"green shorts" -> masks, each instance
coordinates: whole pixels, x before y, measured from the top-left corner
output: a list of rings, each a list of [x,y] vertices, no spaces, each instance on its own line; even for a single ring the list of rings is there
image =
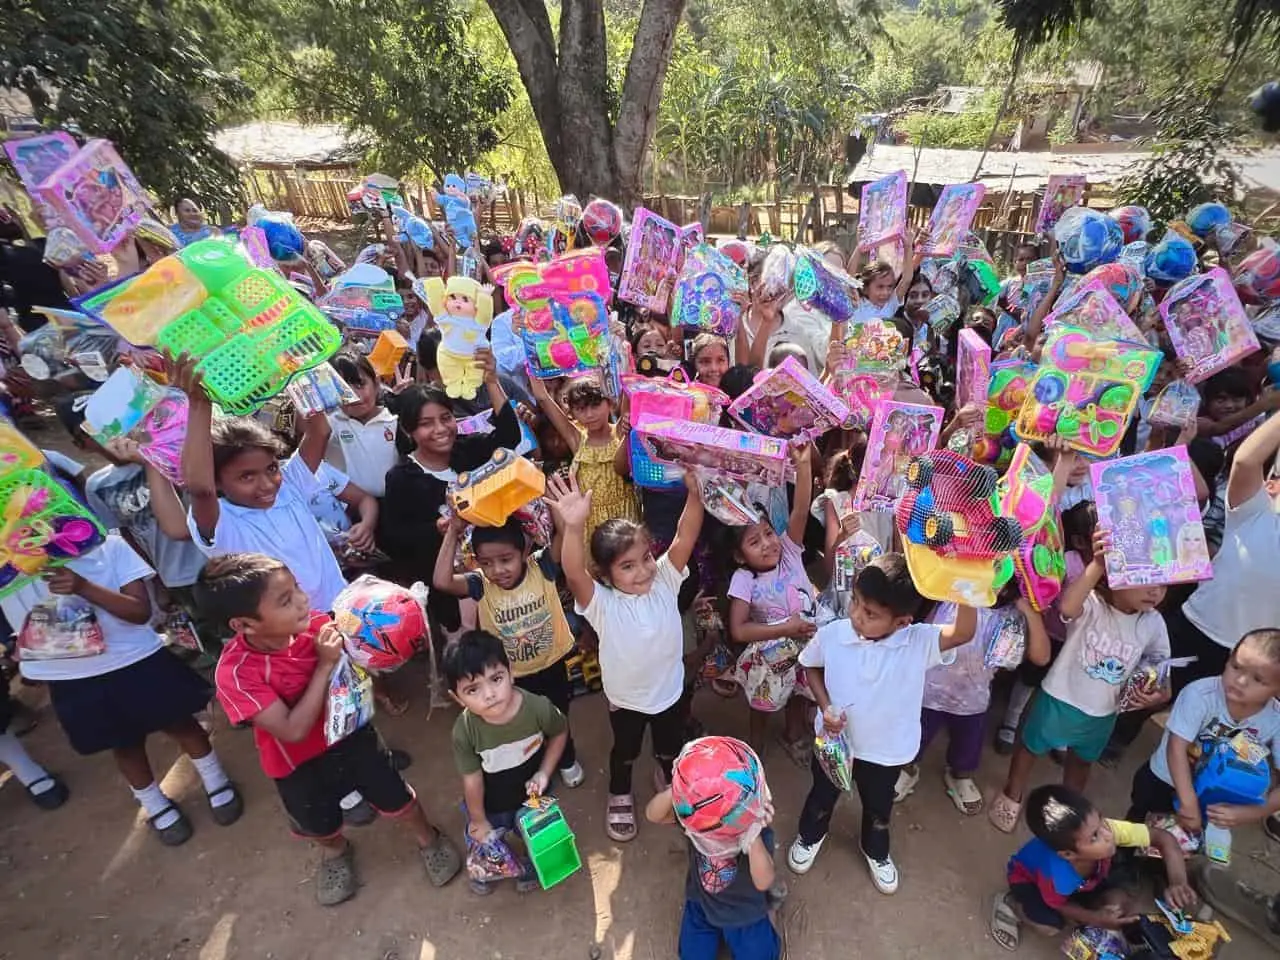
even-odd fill
[[[1041,690],[1035,695],[1025,720],[1021,735],[1023,744],[1034,756],[1042,756],[1055,749],[1067,749],[1086,762],[1093,763],[1099,759],[1109,741],[1117,719],[1116,714],[1105,717],[1093,717]]]

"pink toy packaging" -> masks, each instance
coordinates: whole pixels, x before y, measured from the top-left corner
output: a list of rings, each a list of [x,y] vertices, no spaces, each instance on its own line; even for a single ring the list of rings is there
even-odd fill
[[[1194,385],[1261,348],[1227,271],[1221,268],[1215,268],[1205,273],[1191,276],[1173,285],[1158,308],[1178,358],[1192,365],[1187,380]]]
[[[635,423],[645,416],[671,420],[691,420],[701,423],[717,423],[722,411],[729,402],[728,396],[718,389],[698,382],[688,382],[676,373],[682,368],[678,368],[665,378],[651,377],[638,374],[625,374],[621,376],[621,385],[628,398],[630,420]]]
[[[867,429],[881,400],[892,398],[900,371],[906,367],[908,359],[908,343],[894,326],[879,321],[853,325],[846,338],[844,357],[830,379],[830,388],[849,407],[849,428]]]
[[[186,395],[175,388],[163,386],[131,366],[121,366],[90,396],[84,410],[84,431],[103,443],[124,435],[138,441],[140,455],[173,482],[182,484],[181,453],[186,434],[189,404]]]
[[[1080,204],[1084,197],[1087,181],[1084,175],[1073,174],[1061,175],[1049,175],[1045,193],[1035,225],[1035,233],[1046,236],[1053,228],[1066,210]]]
[[[671,325],[702,330],[728,337],[734,334],[743,311],[743,301],[748,291],[746,272],[728,257],[703,242],[687,253],[677,281],[670,313]]]
[[[711,468],[731,477],[772,486],[782,485],[792,473],[787,446],[784,440],[688,421],[646,419],[632,427],[639,433],[648,456],[660,462]]]
[[[1157,395],[1148,412],[1147,417],[1148,422],[1154,425],[1171,426],[1183,428],[1196,421],[1201,404],[1201,397],[1198,390],[1185,380],[1176,380],[1171,382]]]
[[[960,244],[985,196],[986,188],[982,183],[950,184],[944,187],[930,217],[927,235],[918,250],[926,256],[950,257]]]
[[[896,502],[906,490],[906,465],[912,458],[926,453],[936,445],[941,430],[944,412],[940,407],[905,403],[888,400],[879,405],[872,421],[863,468],[860,474],[852,503],[853,510],[894,511]]]
[[[1091,474],[1100,528],[1110,532],[1113,545],[1106,558],[1108,582],[1115,588],[1202,581],[1212,577],[1212,568],[1196,496],[1194,480],[1185,447],[1180,446],[1093,464]]]
[[[991,377],[991,348],[972,328],[964,328],[959,332],[956,374],[955,402],[958,409],[970,403],[978,403],[985,409]]]
[[[905,171],[900,170],[877,181],[864,185],[861,195],[859,219],[857,230],[858,245],[860,249],[869,251],[905,234],[906,226],[907,176]]]
[[[617,293],[619,299],[661,314],[667,314],[677,277],[683,262],[685,250],[680,227],[641,206],[635,211]]]
[[[110,142],[103,140],[91,140],[37,186],[37,196],[56,211],[61,221],[94,253],[107,253],[120,243],[149,207],[146,195],[129,168],[121,159]]]
[[[1060,527],[1052,496],[1053,478],[1050,471],[1035,455],[1027,444],[1019,444],[1015,449],[1006,471],[997,488],[1001,514],[1014,519],[1023,531],[1023,541],[1013,555],[1014,569],[1021,592],[1038,612],[1045,612],[1060,593],[1066,576],[1066,563]]]
[[[749,429],[771,436],[813,440],[832,429],[840,427],[849,419],[849,408],[793,357],[787,356],[779,366],[759,372],[753,384],[730,405],[728,411],[732,417]]]
[[[46,229],[50,231],[62,225],[63,221],[55,210],[40,198],[37,189],[42,182],[76,154],[79,148],[74,139],[67,132],[58,131],[51,133],[19,140],[9,140],[4,143],[4,149],[27,192],[39,206],[46,220]]]
[[[1050,329],[1059,324],[1074,326],[1100,338],[1145,342],[1145,337],[1114,296],[1103,279],[1095,278],[1087,279],[1068,296],[1063,298],[1045,320],[1045,328]]]

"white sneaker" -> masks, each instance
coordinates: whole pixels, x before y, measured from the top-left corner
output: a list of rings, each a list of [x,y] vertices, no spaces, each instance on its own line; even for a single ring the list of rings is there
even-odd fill
[[[810,870],[816,857],[825,841],[825,836],[811,845],[807,845],[798,838],[794,841],[789,850],[787,860],[789,868],[797,874],[805,874]]]
[[[562,781],[567,788],[575,788],[581,785],[585,778],[585,773],[580,763],[576,761],[569,767],[560,769],[559,772]]]
[[[894,803],[901,803],[913,793],[920,779],[919,766],[909,765],[902,768],[895,785]]]
[[[898,870],[890,857],[883,860],[875,860],[864,854],[874,884],[881,893],[888,895],[894,894],[898,887]]]

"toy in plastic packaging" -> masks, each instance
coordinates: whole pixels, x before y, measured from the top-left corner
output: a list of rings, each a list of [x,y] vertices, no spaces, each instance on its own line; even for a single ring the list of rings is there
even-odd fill
[[[1015,434],[1024,441],[1042,441],[1055,434],[1063,438],[1072,448],[1097,457],[1108,457],[1119,447],[1139,399],[1150,384],[1162,357],[1159,351],[1144,345],[1112,340],[1096,340],[1077,328],[1061,325],[1050,333],[1039,368],[1031,383],[1015,423]]]
[[[163,636],[167,645],[194,651],[198,653],[205,651],[192,617],[185,610],[176,609],[162,613],[155,624],[157,632]]]
[[[9,139],[4,142],[4,149],[28,194],[40,209],[51,236],[54,228],[67,230],[57,210],[41,198],[37,189],[42,182],[78,153],[79,147],[71,135],[61,130],[49,133],[21,139]]]
[[[851,792],[853,788],[852,768],[853,764],[852,751],[846,734],[842,732],[837,734],[821,733],[815,739],[813,749],[814,759],[833,785],[843,792]]]
[[[684,225],[680,229],[680,237],[687,250],[691,250],[697,246],[706,242],[705,230],[701,222],[696,221]]]
[[[576,840],[555,799],[550,797],[530,797],[517,816],[517,827],[533,865],[541,887],[545,890],[558,884],[581,869],[581,860],[576,845]]]
[[[92,253],[107,253],[118,245],[149,208],[147,197],[132,172],[119,156],[110,142],[98,139],[87,142],[36,187],[36,194],[41,201],[55,210],[61,225],[69,227]]]
[[[622,386],[628,398],[630,418],[633,424],[646,416],[662,419],[680,419],[711,424],[718,423],[723,409],[729,402],[729,397],[717,388],[694,381],[687,381],[682,368],[676,367],[665,379],[635,374],[624,374],[621,378]]]
[[[904,235],[906,230],[907,198],[907,174],[903,169],[878,180],[864,185],[861,194],[857,232],[858,248],[864,250],[871,250]]]
[[[443,192],[432,191],[432,197],[443,211],[448,225],[453,232],[459,249],[464,249],[474,244],[477,232],[477,226],[471,200],[467,192],[466,181],[458,173],[450,173],[443,178]]]
[[[1188,665],[1196,659],[1194,656],[1183,658],[1168,658],[1158,661],[1141,662],[1126,679],[1120,693],[1118,708],[1122,713],[1139,708],[1138,698],[1148,697],[1160,691],[1171,692],[1170,674],[1172,669]]]
[[[1084,275],[1101,264],[1116,261],[1124,247],[1123,233],[1116,221],[1098,211],[1082,206],[1075,206],[1066,211],[1054,226],[1053,231],[1059,252],[1069,274]]]
[[[1149,813],[1145,819],[1145,824],[1150,828],[1160,829],[1174,837],[1185,856],[1190,857],[1202,851],[1202,836],[1198,833],[1190,833],[1182,827],[1174,813]],[[1148,858],[1163,859],[1163,853],[1156,846],[1149,846],[1143,850],[1143,855]]]
[[[1025,618],[1018,611],[999,611],[989,618],[982,641],[984,645],[983,661],[985,666],[994,669],[1014,669],[1021,664],[1025,656],[1027,641],[1027,626]]]
[[[858,574],[869,565],[872,560],[883,554],[883,550],[874,536],[864,530],[859,530],[843,540],[836,546],[832,577],[832,585],[840,601],[848,600],[841,595],[851,594]],[[842,613],[848,608],[841,602]]]
[[[1034,229],[1037,234],[1046,235],[1052,230],[1067,210],[1080,204],[1084,197],[1087,183],[1085,175],[1067,174],[1053,174],[1049,177]]]
[[[240,247],[222,238],[194,242],[175,254],[162,258],[142,273],[76,301],[78,307],[108,325],[133,344],[201,358],[197,366],[209,396],[229,414],[250,414],[283,389],[293,375],[327,360],[341,345],[341,333],[312,305],[302,297],[279,274],[253,267]]]
[[[374,334],[382,331],[395,329],[396,323],[404,313],[403,297],[394,291],[376,286],[353,284],[339,285],[336,280],[330,291],[316,299],[316,305],[325,315],[348,331],[353,332]],[[420,291],[420,286],[424,281],[419,279],[414,282],[414,292],[425,301],[425,290]]]
[[[1267,304],[1280,299],[1280,243],[1269,237],[1260,238],[1258,247],[1242,259],[1233,271],[1235,287],[1242,301],[1251,304]]]
[[[982,183],[950,184],[944,187],[930,217],[927,234],[918,250],[926,256],[950,257],[960,244],[985,196],[986,188]]]
[[[783,709],[797,689],[800,679],[797,661],[803,645],[793,638],[776,638],[750,644],[738,658],[732,677],[743,689],[751,709],[762,712],[776,712]]]
[[[770,436],[813,440],[830,430],[842,427],[849,418],[849,408],[792,356],[788,356],[780,364],[757,374],[752,385],[730,404],[728,411],[733,418],[748,428]]]
[[[741,481],[724,475],[715,470],[704,467],[693,467],[692,470],[698,482],[698,492],[706,510],[721,522],[729,526],[743,526],[758,523],[762,518],[762,511],[750,498],[749,485]],[[681,474],[679,483],[683,487],[683,471],[678,468],[673,468]]]
[[[182,483],[181,455],[186,433],[189,405],[186,395],[176,388],[164,387],[148,376],[129,366],[121,366],[89,397],[84,409],[83,430],[104,445],[117,437],[128,437],[138,442],[140,455],[173,482]]]
[[[326,413],[340,409],[343,405],[357,402],[359,398],[355,392],[328,362],[300,374],[292,380],[286,389],[286,393],[300,415],[304,417],[317,413]]]
[[[329,681],[324,724],[326,744],[332,746],[364,726],[371,720],[374,712],[374,697],[371,678],[368,672],[353,662],[345,651],[340,656]]]
[[[493,302],[491,294],[474,279],[455,275],[446,280],[440,277],[428,278],[423,284],[428,306],[437,327],[441,333],[441,341],[437,351],[437,362],[446,393],[451,397],[472,399],[483,383],[483,374],[474,360],[477,348],[487,344],[486,335],[493,319]],[[393,335],[396,331],[383,331],[379,339]],[[401,336],[395,347],[407,345]]]
[[[1192,367],[1185,377],[1192,384],[1198,383],[1261,348],[1227,271],[1216,267],[1205,273],[1194,275],[1173,285],[1162,300],[1159,309],[1171,342],[1179,358]]]
[[[1156,397],[1148,411],[1147,420],[1154,425],[1171,426],[1181,428],[1188,426],[1196,421],[1201,403],[1201,397],[1198,390],[1185,380],[1173,380]]]
[[[944,412],[940,407],[912,404],[886,400],[878,406],[872,421],[863,468],[859,476],[852,503],[853,510],[891,511],[906,488],[906,467],[911,458],[925,454],[936,445],[941,429]]]
[[[1149,246],[1143,265],[1145,275],[1159,285],[1168,286],[1190,276],[1197,268],[1198,260],[1194,245],[1186,238],[1170,228],[1157,244]]]
[[[792,281],[797,259],[795,251],[783,244],[775,244],[769,248],[761,268],[760,295],[767,299],[774,299],[792,290]]]
[[[928,327],[940,334],[945,333],[954,323],[960,319],[961,309],[959,302],[955,297],[948,294],[939,294],[928,301],[923,309],[926,316]]]
[[[511,450],[497,449],[490,460],[477,469],[460,473],[449,486],[447,493],[449,503],[459,516],[471,523],[484,526],[501,526],[512,513],[545,493],[546,476],[530,460],[515,455]]]
[[[488,883],[508,879],[516,879],[524,876],[525,869],[505,838],[506,830],[494,829],[484,841],[477,842],[468,833],[466,839],[466,869],[469,880]]]
[[[346,651],[354,663],[363,669],[378,673],[391,672],[406,663],[430,638],[424,609],[426,589],[421,583],[408,589],[365,573],[340,592],[333,602],[333,623],[342,634]]]
[[[734,478],[774,486],[780,485],[793,475],[785,441],[776,438],[687,421],[665,420],[648,417],[633,424],[633,430],[639,433],[648,455],[655,460],[690,467],[699,466],[708,467]]]
[[[610,201],[600,198],[592,198],[582,210],[581,223],[591,244],[601,247],[608,246],[613,240],[621,235],[624,219],[621,209]]]
[[[896,328],[881,321],[869,321],[865,323],[851,325],[845,340],[845,347],[842,359],[833,372],[829,385],[831,390],[849,407],[849,428],[867,429],[880,402],[892,398],[900,371],[907,366],[909,345]]]
[[[643,207],[637,207],[634,213],[628,244],[617,292],[619,299],[660,314],[667,313],[685,252],[680,227]]]
[[[746,849],[763,830],[771,795],[759,757],[746,743],[730,737],[710,736],[692,740],[683,747],[673,764],[671,794],[676,819],[695,848],[706,857],[735,857]]]
[[[677,279],[670,314],[671,325],[708,331],[726,337],[734,334],[743,311],[743,304],[748,288],[745,270],[711,246],[701,243],[688,252]]]
[[[1097,338],[1140,342],[1144,340],[1144,336],[1112,293],[1104,279],[1098,277],[1093,279],[1087,278],[1072,293],[1069,297],[1061,298],[1053,310],[1045,319],[1045,328],[1050,329],[1059,324],[1069,325],[1086,331]],[[1105,264],[1106,267],[1122,266],[1118,264]]]
[[[965,328],[959,332],[957,354],[955,400],[957,410],[972,402],[985,407],[991,380],[991,348],[972,328]]]
[[[1014,570],[1022,594],[1037,612],[1044,612],[1061,592],[1066,576],[1065,552],[1060,526],[1052,499],[1053,477],[1027,444],[1018,444],[998,487],[1001,515],[1013,518],[1023,530],[1023,542],[1013,554]]]
[[[29,662],[91,657],[106,651],[104,635],[92,605],[82,598],[74,595],[51,595],[32,606],[19,630],[16,643],[17,659],[21,662]]]
[[[816,251],[803,247],[797,249],[792,274],[792,285],[797,301],[806,307],[821,313],[834,323],[845,323],[852,319],[860,301],[860,282],[841,269],[830,264]]]
[[[1001,468],[1007,465],[1018,442],[1013,430],[1014,421],[1025,400],[1029,386],[1036,373],[1037,365],[1028,361],[1012,359],[992,362],[984,427],[985,435],[975,440],[972,455],[975,460]]]
[[[1124,239],[1126,245],[1144,241],[1152,228],[1152,220],[1150,214],[1144,207],[1133,205],[1116,207],[1108,212],[1108,216],[1115,220],[1120,225]]]
[[[1123,960],[1130,955],[1130,949],[1124,935],[1119,931],[1090,926],[1077,926],[1063,944],[1062,953],[1071,960]]]
[[[1111,534],[1111,547],[1106,556],[1107,579],[1114,589],[1147,585],[1186,583],[1210,579],[1213,572],[1186,447],[1179,446],[1090,465],[1099,527]]]

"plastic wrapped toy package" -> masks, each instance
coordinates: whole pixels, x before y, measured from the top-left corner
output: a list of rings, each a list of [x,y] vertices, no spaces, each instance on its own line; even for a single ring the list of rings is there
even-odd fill
[[[427,588],[419,583],[408,589],[365,573],[340,592],[333,602],[333,622],[343,635],[346,654],[362,669],[377,673],[391,672],[404,664],[430,639],[424,608]]]
[[[349,331],[375,333],[395,328],[396,322],[404,313],[404,304],[402,296],[392,290],[379,287],[360,285],[338,285],[336,281],[334,287],[316,300],[316,305],[325,315]]]
[[[745,270],[723,254],[703,242],[689,251],[678,276],[671,306],[670,319],[672,326],[694,328],[727,337],[733,335],[743,311],[743,304],[748,288]]]
[[[374,712],[374,697],[371,678],[368,672],[354,663],[345,651],[340,656],[329,681],[326,703],[324,728],[326,743],[331,746],[363,727],[371,720]]]
[[[624,218],[621,209],[610,201],[600,198],[592,198],[582,210],[581,223],[591,243],[600,247],[608,246],[615,238],[621,235]]]
[[[991,348],[973,329],[965,328],[960,331],[958,339],[956,370],[955,403],[957,410],[971,403],[986,404],[991,378]]]
[[[639,374],[624,374],[621,378],[623,388],[628,398],[630,420],[634,423],[647,416],[659,419],[690,420],[701,423],[714,424],[718,422],[723,408],[729,404],[729,397],[717,388],[695,381],[686,381],[681,368],[677,368],[665,378],[644,376]]]
[[[33,605],[17,632],[16,643],[16,660],[26,662],[92,657],[105,652],[106,646],[104,636],[93,606],[81,597],[73,595],[52,595]]]
[[[546,493],[546,477],[532,462],[500,447],[487,463],[474,470],[460,472],[449,486],[447,493],[450,506],[464,519],[471,523],[486,526],[501,526],[513,512]]]
[[[927,317],[927,325],[938,334],[943,334],[960,318],[961,310],[959,302],[955,297],[948,294],[939,294],[930,299],[925,305],[923,309]]]
[[[833,372],[829,385],[832,391],[843,400],[849,409],[848,427],[866,430],[869,425],[877,407],[882,400],[892,398],[900,371],[907,366],[909,345],[895,327],[880,320],[850,326],[845,339],[843,359]]]
[[[821,312],[834,323],[843,323],[851,320],[859,303],[860,282],[841,269],[833,266],[815,251],[803,247],[797,249],[792,278],[792,286],[797,300],[807,308]]]
[[[634,213],[628,244],[617,291],[619,299],[660,314],[667,314],[676,279],[682,265],[685,249],[681,239],[680,227],[643,207],[637,207]]]
[[[1122,960],[1129,956],[1130,949],[1123,934],[1119,931],[1089,926],[1077,926],[1063,942],[1062,953],[1070,960]]]
[[[1083,200],[1087,185],[1086,176],[1074,174],[1051,174],[1048,178],[1044,197],[1035,223],[1034,232],[1041,235],[1047,235],[1056,225],[1067,210],[1078,205]]]
[[[1119,446],[1140,396],[1145,392],[1155,374],[1162,356],[1159,351],[1142,345],[1110,340],[1094,340],[1086,332],[1061,324],[1052,331],[1042,353],[1041,364],[1026,393],[1025,400],[1015,422],[1015,434],[1024,441],[1042,441],[1055,434],[1062,437],[1072,448],[1097,457],[1109,457]]]
[[[852,768],[853,764],[853,755],[846,735],[843,731],[838,734],[820,734],[814,739],[813,754],[815,760],[834,786],[843,792],[851,792],[853,788]]]
[[[1085,274],[1099,265],[1115,261],[1119,257],[1124,245],[1123,231],[1117,222],[1104,214],[1086,207],[1075,206],[1064,212],[1054,227],[1054,236],[1068,272],[1075,274]]]
[[[1258,247],[1242,259],[1233,272],[1237,291],[1244,302],[1252,304],[1267,304],[1280,299],[1280,245],[1273,238],[1260,238]]]
[[[919,252],[927,256],[949,257],[953,254],[963,238],[985,196],[986,188],[982,183],[950,184],[943,188],[931,214],[926,237],[920,245]]]
[[[830,430],[842,427],[850,417],[848,407],[793,357],[788,356],[779,365],[758,373],[752,385],[730,404],[728,411],[733,418],[749,429],[771,436],[813,440]]]
[[[671,796],[676,819],[695,848],[707,857],[737,857],[762,830],[771,795],[759,757],[745,742],[729,737],[711,736],[696,739],[686,744],[674,761],[671,782]]]
[[[646,418],[645,422],[632,425],[639,434],[650,457],[661,462],[712,468],[737,479],[778,487],[793,476],[786,443],[780,439],[688,421],[662,420]]]
[[[1014,421],[1025,400],[1029,386],[1036,373],[1036,363],[1019,360],[1000,360],[992,363],[984,430],[986,435],[975,442],[972,455],[975,460],[1002,468],[1008,463],[1018,442],[1013,430]]]
[[[1170,229],[1158,243],[1149,247],[1144,262],[1145,275],[1158,283],[1166,286],[1188,277],[1195,271],[1197,264],[1195,248],[1189,240]]]
[[[1013,554],[1014,570],[1022,594],[1037,612],[1045,612],[1061,592],[1066,576],[1065,556],[1060,525],[1052,500],[1053,478],[1050,472],[1026,444],[1018,444],[998,485],[1001,514],[1014,519],[1023,531],[1023,542]]]
[[[863,186],[861,194],[857,232],[858,249],[869,251],[889,241],[904,236],[906,227],[908,177],[904,170],[900,170],[881,179]]]
[[[142,273],[75,301],[85,312],[107,324],[133,344],[201,358],[196,369],[203,374],[206,393],[229,414],[250,414],[282,389],[295,373],[325,362],[341,345],[341,333],[277,273],[253,267],[242,250],[224,239],[211,239],[194,242],[175,254],[161,259]]]
[[[1045,319],[1046,330],[1062,324],[1079,328],[1098,338],[1141,342],[1146,338],[1130,318],[1105,281],[1100,277],[1093,279],[1086,278],[1070,295],[1059,300],[1054,309]],[[1123,266],[1119,264],[1106,264],[1102,269]]]
[[[325,413],[337,410],[343,405],[357,402],[359,398],[355,392],[329,363],[304,372],[293,379],[286,389],[286,393],[299,414],[304,417],[317,413]]]
[[[853,510],[893,511],[898,499],[906,489],[906,466],[912,458],[925,454],[937,444],[945,411],[939,407],[898,402],[889,400],[880,404],[872,421],[864,463],[852,501]]]
[[[93,253],[107,253],[119,244],[150,207],[147,197],[130,169],[121,159],[110,142],[103,140],[90,140],[39,184],[36,188],[38,198],[56,211],[61,224],[70,228]]]
[[[1131,205],[1114,208],[1107,214],[1120,225],[1124,239],[1126,245],[1145,240],[1152,228],[1152,222],[1149,212],[1141,206]]]
[[[518,858],[505,838],[506,831],[496,829],[482,842],[477,842],[468,834],[466,838],[466,871],[470,880],[486,883],[518,878],[524,876],[524,869]]]
[[[1107,582],[1114,588],[1195,582],[1212,578],[1213,573],[1186,447],[1179,446],[1090,465],[1099,528],[1110,532],[1112,545],[1106,556]]]
[[[1194,385],[1261,348],[1232,282],[1230,275],[1223,268],[1215,268],[1205,273],[1188,277],[1170,288],[1159,308],[1172,344],[1179,358],[1192,367],[1185,378]]]
[[[998,669],[1015,669],[1021,664],[1025,656],[1027,636],[1027,627],[1025,618],[1018,611],[1002,611],[994,614],[988,618],[986,630],[980,640],[984,647],[984,665],[989,668]]]
[[[121,350],[121,341],[115,331],[81,312],[41,306],[31,308],[33,312],[47,318],[49,322],[22,336],[19,343],[22,367],[33,379],[44,380],[58,376],[73,368],[79,368],[88,378],[97,382],[105,381]]]
[[[581,860],[576,845],[576,840],[555,799],[550,797],[531,797],[517,816],[517,827],[533,865],[541,887],[546,890],[562,882],[581,868]]]
[[[45,219],[45,228],[51,232],[63,222],[56,209],[43,200],[37,192],[37,187],[77,153],[79,147],[71,135],[63,131],[49,133],[22,139],[9,139],[4,142],[4,149],[28,194],[40,209]]]
[[[788,636],[752,643],[740,654],[732,674],[732,679],[742,688],[752,710],[768,713],[782,710],[800,685],[802,676],[798,668],[798,659],[804,644]]]
[[[1172,426],[1180,428],[1188,426],[1196,421],[1201,404],[1200,392],[1186,380],[1175,380],[1166,385],[1155,398],[1147,414],[1147,421],[1153,425]]]
[[[187,426],[189,403],[185,394],[174,388],[164,386],[132,367],[120,366],[90,397],[84,409],[84,431],[103,444],[124,435],[138,442],[141,456],[173,482],[182,484],[181,454]]]

